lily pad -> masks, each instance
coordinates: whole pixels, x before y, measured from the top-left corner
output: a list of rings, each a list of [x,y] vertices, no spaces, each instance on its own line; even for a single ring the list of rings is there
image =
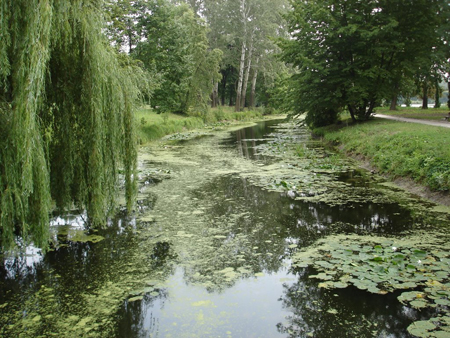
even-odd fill
[[[411,334],[418,337],[430,337],[430,331],[434,330],[436,327],[432,322],[428,321],[417,321],[410,325],[407,330]]]

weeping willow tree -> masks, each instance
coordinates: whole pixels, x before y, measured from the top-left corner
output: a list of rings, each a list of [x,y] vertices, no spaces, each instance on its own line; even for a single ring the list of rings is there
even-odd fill
[[[133,130],[133,106],[139,94],[137,83],[145,82],[144,74],[125,57],[119,57],[108,44],[103,34],[103,0],[0,0],[0,217],[1,246],[5,249],[12,247],[19,237],[25,242],[33,241],[38,246],[45,247],[48,239],[49,213],[53,207],[60,209],[75,207],[86,209],[90,225],[98,228],[104,224],[107,217],[114,209],[120,180],[125,182],[127,207],[131,208],[135,192],[136,146]]]

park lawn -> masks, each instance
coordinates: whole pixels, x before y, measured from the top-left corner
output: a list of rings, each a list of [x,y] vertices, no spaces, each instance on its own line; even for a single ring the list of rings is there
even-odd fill
[[[450,188],[450,131],[446,128],[376,119],[362,123],[358,123],[337,129],[336,127],[322,128],[320,132],[325,140],[337,146],[343,151],[353,156],[362,157],[367,160],[381,173],[393,178],[408,177],[419,183],[428,187],[433,191],[449,192]]]
[[[431,120],[443,120],[446,115],[447,117],[450,110],[446,105],[443,105],[439,108],[432,108],[424,109],[413,107],[398,107],[397,110],[392,111],[387,107],[382,107],[376,108],[376,113],[387,115],[397,116],[401,117],[418,119]]]

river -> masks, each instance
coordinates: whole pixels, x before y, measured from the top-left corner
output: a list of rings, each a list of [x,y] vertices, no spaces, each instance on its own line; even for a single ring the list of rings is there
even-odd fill
[[[421,283],[392,287],[380,279],[376,285],[365,286],[350,277],[357,272],[347,271],[338,279],[346,285],[327,283],[336,273],[327,259],[335,254],[329,246],[352,242],[353,250],[360,256],[380,244],[395,250],[406,243],[430,252],[426,259],[442,262],[448,267],[448,247],[425,235],[434,234],[447,244],[449,216],[438,208],[390,185],[381,178],[357,167],[354,162],[338,155],[310,136],[305,128],[280,120],[272,120],[234,130],[218,127],[198,133],[191,132],[173,135],[140,150],[139,161],[140,186],[136,211],[132,216],[120,211],[103,230],[89,231],[84,228],[84,214],[55,215],[51,222],[52,250],[44,255],[31,245],[23,255],[4,257],[0,265],[0,337],[7,337],[153,337],[412,337],[407,328],[415,322],[423,323],[433,316],[446,317],[448,294],[442,300],[442,308],[412,305],[398,298],[404,290],[421,291],[424,287]],[[448,280],[441,266],[438,274],[428,274],[426,280],[441,284],[445,293]],[[387,261],[388,251],[369,261]],[[405,275],[395,262],[396,275]],[[436,245],[441,249],[431,256]],[[325,256],[310,262],[308,258]]]

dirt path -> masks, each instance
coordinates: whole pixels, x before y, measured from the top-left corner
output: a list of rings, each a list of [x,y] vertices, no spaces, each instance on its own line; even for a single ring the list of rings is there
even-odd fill
[[[400,117],[387,115],[380,114],[376,114],[375,117],[380,118],[398,121],[405,122],[415,123],[428,125],[440,127],[450,128],[450,122],[446,121],[434,121],[417,119]]]

